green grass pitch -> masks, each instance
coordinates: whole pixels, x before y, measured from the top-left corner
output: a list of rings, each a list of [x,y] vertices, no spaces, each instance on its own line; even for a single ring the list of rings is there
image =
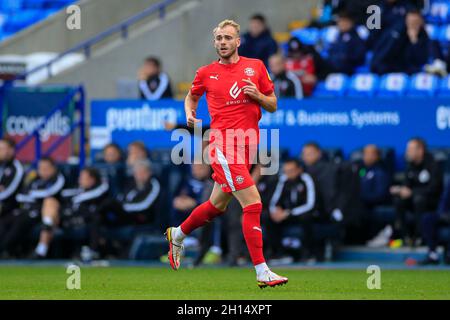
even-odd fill
[[[369,276],[365,270],[319,269],[275,269],[274,271],[289,277],[289,284],[280,287],[260,289],[257,287],[253,270],[249,268],[215,268],[181,269],[176,272],[169,268],[145,267],[81,267],[81,290],[66,290],[67,273],[65,267],[23,266],[2,266],[0,270],[0,299],[204,299],[254,299],[258,300],[271,299],[450,299],[450,272],[443,270],[381,270],[381,290],[368,290],[366,283]]]

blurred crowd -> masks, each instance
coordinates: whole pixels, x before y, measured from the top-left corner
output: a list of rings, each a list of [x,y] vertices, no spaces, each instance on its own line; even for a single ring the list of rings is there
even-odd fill
[[[253,165],[252,175],[261,194],[264,208],[262,218],[266,255],[272,259],[286,262],[332,260],[341,245],[365,245],[372,247],[428,246],[428,254],[423,263],[439,263],[438,246],[443,244],[446,254],[445,262],[450,263],[450,242],[439,237],[440,228],[450,228],[450,181],[444,181],[444,165],[429,152],[425,142],[419,138],[412,138],[407,144],[405,154],[407,166],[402,173],[396,173],[394,156],[391,149],[381,149],[374,145],[368,145],[354,153],[349,160],[344,160],[339,150],[323,149],[315,142],[305,144],[297,158],[282,157],[279,175],[261,175],[261,165]],[[15,146],[11,139],[0,139],[0,254],[2,258],[79,258],[86,260],[109,258],[128,258],[135,238],[142,234],[161,236],[166,226],[180,224],[196,206],[207,199],[213,186],[210,167],[205,164],[174,166],[168,171],[156,168],[149,151],[143,143],[138,141],[129,144],[125,153],[118,145],[109,144],[97,155],[94,164],[73,175],[66,172],[50,158],[41,158],[35,170],[25,170],[15,156]],[[225,262],[233,266],[248,261],[241,229],[242,210],[237,201],[232,201],[223,217],[190,235],[185,242],[186,247],[196,249],[195,264]],[[172,172],[181,172],[178,179],[173,179]]]
[[[276,42],[265,17],[260,14],[253,15],[248,21],[248,31],[242,34],[239,54],[247,57],[261,59],[267,67],[275,86],[277,97],[302,99],[313,94],[316,84],[332,73],[341,73],[349,75],[360,72],[371,72],[375,74],[404,73],[409,75],[421,72],[428,72],[444,77],[450,69],[450,54],[448,48],[431,38],[427,31],[423,12],[426,8],[422,0],[324,0],[319,14],[304,29],[315,28],[319,30],[333,26],[337,28],[337,33],[329,42],[322,39],[313,43],[306,41],[300,36],[292,36],[287,42],[280,45]],[[140,91],[143,98],[153,100],[171,96],[170,83],[166,74],[160,70],[160,62],[155,58],[150,58],[145,61],[140,73]],[[367,12],[367,7],[376,4],[380,10],[380,19],[370,18],[372,14]]]

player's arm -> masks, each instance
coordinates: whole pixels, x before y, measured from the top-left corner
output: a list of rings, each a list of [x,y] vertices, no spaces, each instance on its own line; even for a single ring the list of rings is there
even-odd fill
[[[198,119],[196,117],[196,112],[198,105],[201,96],[197,95],[193,95],[190,90],[185,99],[185,105],[186,121],[188,126],[190,127],[194,127],[196,123],[202,121]]]
[[[247,85],[243,87],[243,92],[258,103],[261,107],[267,111],[272,113],[276,111],[277,109],[277,99],[276,95],[272,92],[272,93],[268,95],[263,95],[265,94],[261,93],[257,87],[251,80],[247,79],[243,79],[243,81],[247,83]]]

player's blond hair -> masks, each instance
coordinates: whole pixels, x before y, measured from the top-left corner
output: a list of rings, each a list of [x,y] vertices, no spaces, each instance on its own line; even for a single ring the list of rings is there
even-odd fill
[[[222,21],[221,21],[213,31],[213,34],[215,34],[217,30],[222,29],[227,26],[231,26],[235,28],[236,31],[238,36],[239,36],[240,32],[240,25],[236,22],[233,20],[227,19]]]

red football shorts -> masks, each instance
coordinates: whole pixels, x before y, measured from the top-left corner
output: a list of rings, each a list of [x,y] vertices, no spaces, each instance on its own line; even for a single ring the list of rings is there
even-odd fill
[[[218,144],[211,144],[209,152],[211,166],[213,170],[212,179],[219,184],[224,192],[229,193],[247,188],[255,184],[250,174],[250,170],[252,165],[250,158],[254,158],[256,155],[256,147],[251,148],[249,145],[234,146],[234,151],[230,148],[221,148],[216,145]]]

